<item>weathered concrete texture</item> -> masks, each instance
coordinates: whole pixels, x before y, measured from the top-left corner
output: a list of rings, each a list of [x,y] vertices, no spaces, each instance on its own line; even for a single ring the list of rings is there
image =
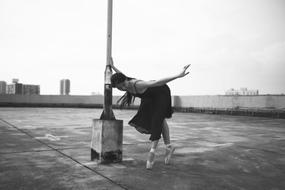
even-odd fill
[[[54,151],[46,151],[42,152],[32,152],[9,154],[1,154],[0,161],[0,170],[1,168],[0,177],[0,189],[7,190],[15,190],[19,189],[23,190],[42,189],[83,189],[81,190],[90,189],[122,189],[121,187],[111,182],[107,179],[89,170],[69,159]]]
[[[91,151],[91,160],[95,159],[101,163],[105,163],[120,162],[122,161],[122,152],[123,130],[123,121],[121,120],[108,120],[94,119],[93,122],[92,128]]]
[[[81,190],[90,189],[123,189],[123,188],[102,176],[97,174],[92,171],[87,169],[82,165],[78,163],[68,156],[61,153],[61,150],[55,150],[30,137],[25,134],[19,135],[17,130],[14,130],[13,126],[7,124],[6,122],[0,121],[1,137],[0,166],[0,189],[7,190],[15,190],[19,189],[23,190],[40,189],[83,189]]]
[[[90,144],[92,128],[90,124],[93,118],[99,118],[101,110],[79,109],[0,108],[0,117],[27,133],[29,135],[14,135],[22,132],[10,125],[1,122],[0,127],[1,131],[0,136],[1,143],[0,162],[0,189],[142,189],[167,189],[171,190],[196,189],[259,189],[269,190],[267,189],[281,190],[285,189],[285,120],[275,119],[199,114],[180,113],[174,115],[172,119],[168,120],[172,139],[177,149],[170,165],[163,164],[164,151],[162,143],[158,149],[154,168],[150,171],[145,169],[145,162],[149,148],[148,137],[138,133],[131,127],[124,125],[123,162],[119,164],[99,165],[95,162],[90,162]],[[121,111],[115,110],[116,118],[123,119],[125,124],[136,113],[132,111]],[[20,153],[21,149],[26,152]],[[13,146],[8,144],[14,142]],[[45,136],[49,134],[54,136]]]
[[[32,139],[28,135],[24,133],[25,131],[26,130],[21,131],[17,130],[17,129],[10,126],[5,122],[0,120],[0,126],[1,124],[0,131],[1,136],[0,141],[0,154],[14,153],[23,152],[28,152],[39,151],[50,150],[50,148]]]

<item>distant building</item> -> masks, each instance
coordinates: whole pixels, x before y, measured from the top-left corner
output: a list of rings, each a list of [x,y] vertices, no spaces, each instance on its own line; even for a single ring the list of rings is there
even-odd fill
[[[68,79],[63,79],[61,80],[60,81],[60,95],[69,95],[70,91],[70,80]]]
[[[6,93],[9,94],[13,94],[28,95],[32,95],[34,94],[39,95],[40,93],[40,86],[38,85],[34,85],[18,83],[20,81],[17,79],[13,79],[12,82],[14,83],[6,85]]]
[[[28,95],[39,95],[40,93],[40,87],[41,86],[37,85],[24,84],[23,89],[23,94]]]
[[[14,79],[16,78],[12,79],[12,83],[18,83],[19,81],[19,79]]]
[[[6,89],[7,83],[4,81],[0,81],[0,94],[6,94]]]
[[[6,88],[6,93],[9,94],[23,94],[23,85],[22,83],[18,83],[19,81],[19,79],[12,79],[12,84],[8,84]]]
[[[6,89],[6,93],[9,94],[23,94],[23,84],[19,83],[15,83],[11,84],[8,84]]]
[[[240,90],[236,90],[232,88],[228,90],[224,93],[227,95],[259,95],[259,91],[257,90],[250,90],[246,88],[240,88]]]

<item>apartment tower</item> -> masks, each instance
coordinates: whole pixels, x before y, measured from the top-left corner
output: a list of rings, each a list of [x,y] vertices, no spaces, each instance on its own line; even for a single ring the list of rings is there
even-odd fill
[[[61,80],[60,81],[60,95],[69,95],[70,91],[70,80],[68,79],[63,79]]]

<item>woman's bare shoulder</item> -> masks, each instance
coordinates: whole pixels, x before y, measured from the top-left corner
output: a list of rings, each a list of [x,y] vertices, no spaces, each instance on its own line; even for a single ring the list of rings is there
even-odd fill
[[[131,79],[129,82],[134,85],[136,84],[137,86],[138,83],[142,83],[146,81],[139,79]]]
[[[134,79],[132,82],[132,83],[134,87],[134,91],[135,89],[136,93],[140,94],[144,93],[147,89],[146,83],[148,82],[140,79]]]

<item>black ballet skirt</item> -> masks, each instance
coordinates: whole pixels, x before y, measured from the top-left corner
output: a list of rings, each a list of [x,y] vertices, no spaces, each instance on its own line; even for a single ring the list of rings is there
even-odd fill
[[[150,134],[150,139],[151,141],[158,140],[161,138],[162,129],[163,125],[164,118],[171,118],[173,111],[171,104],[171,93],[169,88],[166,84],[162,86],[148,88],[144,93],[140,94],[132,94],[136,97],[141,98],[141,102],[138,111],[134,117],[129,121],[129,125],[134,126],[139,133]]]

